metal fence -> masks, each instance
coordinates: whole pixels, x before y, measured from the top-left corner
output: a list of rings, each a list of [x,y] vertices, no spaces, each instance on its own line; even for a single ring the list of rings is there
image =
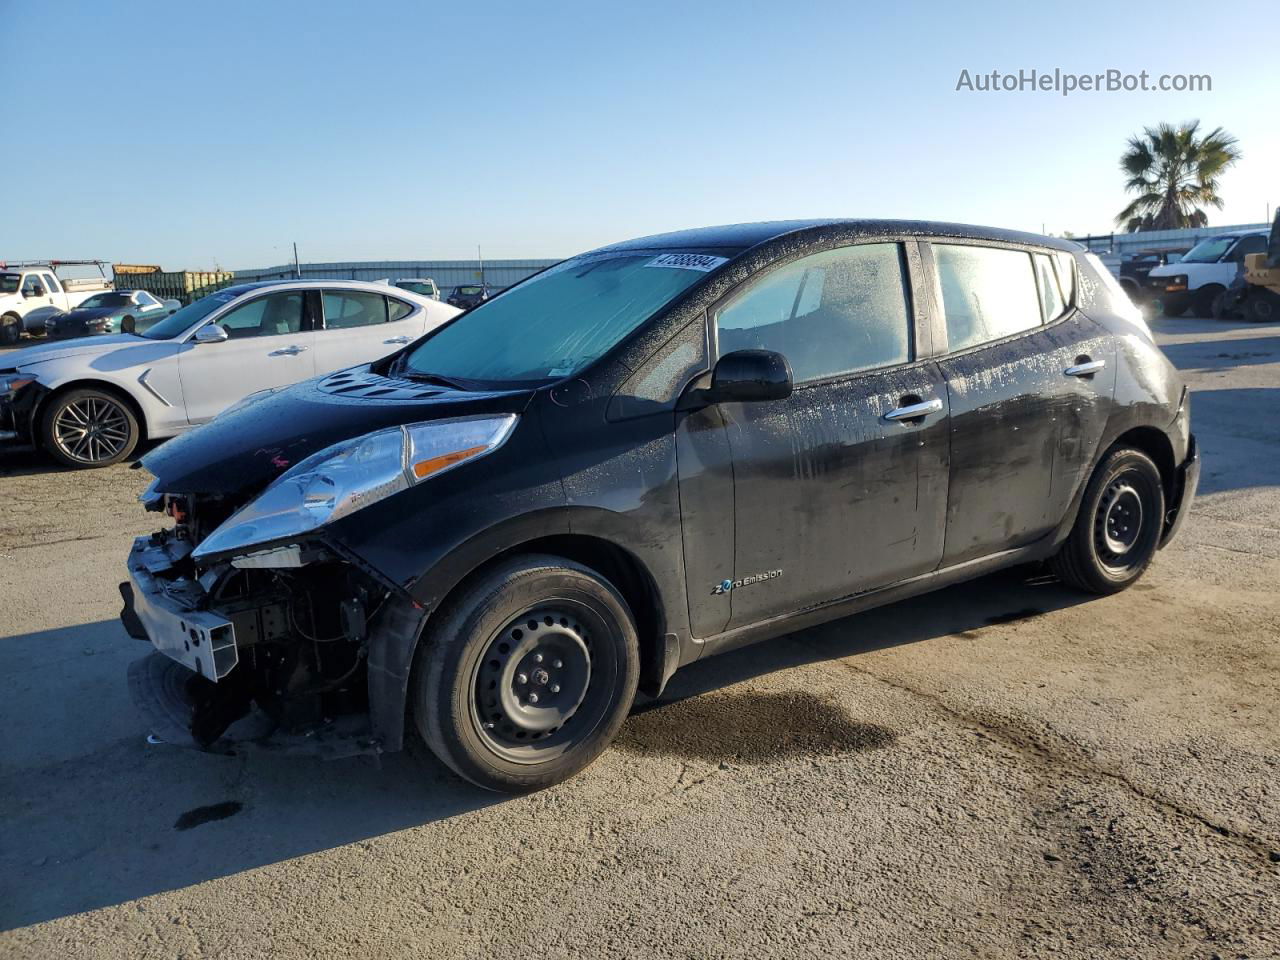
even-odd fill
[[[482,279],[495,289],[504,288],[560,261],[556,259],[530,259],[526,260],[508,260],[432,261],[420,260],[301,263],[297,269],[291,264],[235,271],[235,283],[253,282],[261,280],[286,279],[299,275],[304,279],[349,279],[374,281],[384,279],[411,278],[430,278],[435,280],[443,295],[447,295],[453,286],[477,283]]]
[[[1071,238],[1096,254],[1112,272],[1117,272],[1124,257],[1141,252],[1189,249],[1201,240],[1215,235],[1251,232],[1266,232],[1271,228],[1269,223],[1259,223],[1157,231],[1148,231],[1081,236]]]

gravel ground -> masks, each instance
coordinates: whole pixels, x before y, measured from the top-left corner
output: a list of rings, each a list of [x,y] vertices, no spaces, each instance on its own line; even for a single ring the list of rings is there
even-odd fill
[[[663,702],[636,710],[615,748],[575,781],[527,798],[503,799],[462,784],[420,749],[392,757],[335,762],[201,755],[145,743],[145,728],[127,700],[123,671],[142,650],[117,627],[117,584],[129,538],[154,524],[133,501],[146,479],[124,467],[85,473],[60,472],[28,452],[0,457],[0,672],[5,678],[0,704],[0,954],[32,957],[589,956],[1241,958],[1280,955],[1280,328],[1162,319],[1160,338],[1194,387],[1193,420],[1205,461],[1200,499],[1182,534],[1133,591],[1089,600],[1027,571],[1002,574],[695,665],[677,676]]]

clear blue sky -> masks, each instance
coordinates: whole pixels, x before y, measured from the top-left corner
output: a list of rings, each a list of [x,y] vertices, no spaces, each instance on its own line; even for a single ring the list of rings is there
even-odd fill
[[[8,201],[0,229],[0,257],[93,257],[195,269],[284,263],[294,239],[304,260],[471,258],[481,243],[487,258],[559,256],[629,236],[710,223],[826,215],[949,219],[1053,232],[1106,232],[1125,201],[1117,161],[1127,136],[1147,124],[1196,118],[1237,135],[1245,157],[1221,182],[1227,209],[1210,214],[1213,223],[1259,222],[1280,199],[1280,70],[1271,3],[807,3],[613,3],[222,2],[214,4],[132,2],[70,3],[0,0],[0,78],[9,120],[0,167]],[[960,73],[1030,69],[1212,74],[1211,93],[967,93],[954,90]]]

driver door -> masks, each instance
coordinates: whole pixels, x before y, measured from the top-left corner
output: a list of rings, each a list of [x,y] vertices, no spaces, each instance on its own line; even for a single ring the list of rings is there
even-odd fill
[[[206,422],[246,395],[261,390],[289,385],[314,376],[314,333],[311,321],[310,298],[305,291],[295,290],[266,294],[234,308],[213,321],[224,328],[230,337],[225,341],[200,343],[191,338],[183,344],[179,357],[179,373],[182,381],[188,423],[195,424]]]

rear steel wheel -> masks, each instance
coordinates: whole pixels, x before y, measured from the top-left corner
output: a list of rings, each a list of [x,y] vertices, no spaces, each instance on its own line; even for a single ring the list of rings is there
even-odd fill
[[[1051,562],[1056,573],[1065,581],[1081,589],[1096,593],[1113,593],[1126,588],[1139,578],[1153,559],[1163,530],[1164,494],[1159,470],[1147,454],[1134,448],[1116,447],[1105,456],[1087,485],[1072,532]]]
[[[117,397],[101,391],[84,389],[72,391],[55,399],[45,414],[43,425],[43,443],[46,450],[66,466],[88,468],[106,466],[123,460],[135,447],[139,437],[139,428],[136,418],[127,405]]]

